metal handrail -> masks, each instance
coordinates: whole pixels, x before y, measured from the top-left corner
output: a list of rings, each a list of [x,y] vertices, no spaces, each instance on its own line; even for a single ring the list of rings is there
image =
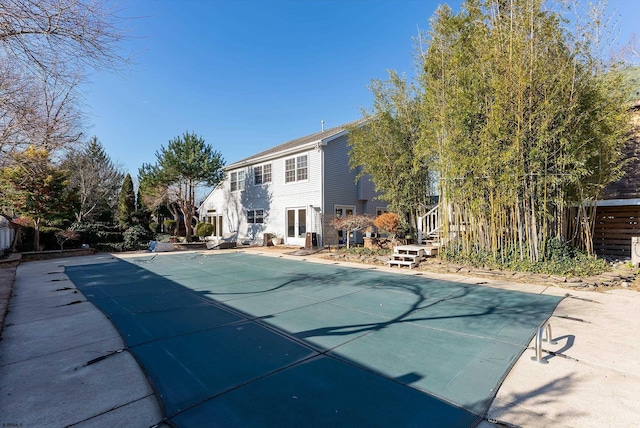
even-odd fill
[[[557,344],[557,341],[553,340],[552,337],[551,325],[548,319],[541,324],[537,330],[536,336],[535,349],[536,355],[530,358],[532,361],[536,361],[542,364],[548,364],[548,360],[542,359],[542,341],[544,341],[554,345]],[[543,340],[543,331],[546,337]]]

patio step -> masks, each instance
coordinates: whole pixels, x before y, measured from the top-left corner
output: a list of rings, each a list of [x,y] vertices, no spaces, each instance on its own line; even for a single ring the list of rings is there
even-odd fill
[[[399,267],[404,266],[408,266],[410,270],[411,269],[417,266],[417,262],[416,261],[406,260],[401,260],[394,259],[386,261],[390,267],[396,265]]]
[[[419,264],[420,259],[422,258],[422,254],[393,253],[391,260],[386,262],[391,266],[396,266],[400,267],[403,266],[407,266],[411,269],[415,267]]]

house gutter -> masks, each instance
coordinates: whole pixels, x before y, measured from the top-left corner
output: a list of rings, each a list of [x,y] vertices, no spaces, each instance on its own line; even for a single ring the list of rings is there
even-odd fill
[[[288,149],[265,155],[260,157],[256,157],[243,161],[236,162],[225,167],[224,170],[227,171],[265,162],[271,160],[273,160],[285,156],[309,150],[315,148],[319,145],[324,145],[323,140],[317,140],[298,146]]]
[[[235,162],[223,168],[227,171],[260,163],[279,158],[284,156],[301,152],[316,148],[320,146],[326,146],[327,143],[348,133],[346,129],[322,139],[316,140],[297,146],[291,148],[257,157],[253,157],[243,161]]]

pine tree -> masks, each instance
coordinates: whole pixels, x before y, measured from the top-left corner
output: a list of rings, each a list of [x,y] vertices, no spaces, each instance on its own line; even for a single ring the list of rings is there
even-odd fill
[[[127,173],[122,184],[118,199],[118,221],[123,228],[126,228],[132,224],[132,216],[135,211],[135,197],[133,181],[129,173]]]
[[[195,220],[197,188],[202,185],[214,186],[224,178],[224,160],[221,154],[210,145],[206,144],[203,138],[193,133],[185,132],[182,137],[177,137],[170,141],[165,149],[163,145],[160,151],[156,152],[157,163],[153,165],[144,164],[139,171],[140,182],[147,194],[157,201],[163,200],[171,208],[174,204],[181,213],[184,220],[187,242],[191,239],[193,232],[193,225],[191,221]],[[176,212],[172,210],[175,218]]]

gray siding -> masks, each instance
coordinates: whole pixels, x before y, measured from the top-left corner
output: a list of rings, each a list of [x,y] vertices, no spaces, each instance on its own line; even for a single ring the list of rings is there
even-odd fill
[[[348,155],[349,149],[347,145],[347,136],[345,135],[329,142],[324,148],[324,203],[325,213],[329,215],[333,215],[333,209],[334,205],[356,205],[356,211],[362,214],[362,205],[359,200],[358,189],[355,179],[357,172],[356,170],[350,170],[348,162],[349,157]]]
[[[349,148],[347,144],[347,137],[346,135],[329,142],[324,149],[324,206],[326,214],[333,215],[333,205],[355,205],[357,214],[368,214],[375,217],[377,207],[386,207],[386,202],[374,199],[377,195],[374,189],[374,185],[370,180],[370,176],[366,175],[356,183],[355,179],[359,169],[349,169]]]

